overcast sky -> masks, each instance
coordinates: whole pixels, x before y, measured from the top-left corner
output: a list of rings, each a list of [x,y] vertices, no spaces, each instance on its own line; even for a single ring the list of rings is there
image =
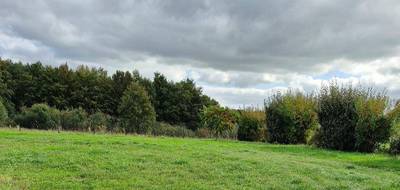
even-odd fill
[[[387,89],[389,94],[394,97],[400,97],[400,1],[396,0],[204,0],[46,0],[0,0],[0,57],[25,62],[39,61],[51,65],[58,65],[66,62],[72,66],[83,64],[103,67],[111,73],[117,70],[129,70],[138,69],[144,76],[151,77],[156,70],[173,80],[180,80],[188,77],[193,79],[203,88],[205,93],[227,106],[256,105],[262,106],[264,98],[272,92],[289,88],[311,91],[320,86],[325,81],[335,78],[342,82],[361,83]]]

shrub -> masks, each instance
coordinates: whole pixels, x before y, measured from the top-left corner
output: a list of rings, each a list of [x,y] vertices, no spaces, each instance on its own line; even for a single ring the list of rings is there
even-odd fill
[[[120,119],[116,117],[110,116],[108,120],[107,129],[108,132],[115,133],[123,133],[124,131],[123,127],[122,129],[122,124],[120,123],[122,123]]]
[[[241,115],[238,124],[238,130],[237,134],[238,140],[247,141],[261,141],[265,139],[265,133],[264,135],[265,130],[262,129],[266,128],[265,126],[265,120],[255,116],[255,115],[257,115],[252,112],[250,112],[244,111]]]
[[[238,118],[238,114],[234,111],[230,110],[230,109],[217,106],[211,106],[207,107],[204,107],[201,113],[201,119],[203,127],[209,128],[215,135],[215,137],[230,138],[236,138],[237,127],[236,124]]]
[[[195,132],[195,136],[201,138],[211,138],[213,137],[213,133],[209,128],[201,127],[203,128],[198,128]]]
[[[88,120],[89,126],[89,131],[91,131],[95,133],[97,131],[106,131],[109,126],[111,118],[110,117],[110,116],[101,112],[97,112],[89,116]]]
[[[374,151],[376,153],[390,153],[390,140],[389,142],[383,143],[379,143],[376,147]]]
[[[312,96],[306,96],[299,92],[294,92],[290,91],[284,94],[278,93],[270,97],[265,103],[265,107],[266,121],[268,133],[268,140],[274,143],[274,142],[286,144],[293,144],[306,143],[307,135],[308,131],[314,129],[318,125],[318,121],[317,114],[315,110],[315,101]]]
[[[321,127],[320,130],[320,138],[318,144],[321,147],[339,150],[347,150],[349,151],[354,150],[356,141],[355,134],[355,128],[357,124],[357,118],[358,116],[355,104],[355,102],[359,96],[359,91],[355,89],[350,86],[346,87],[339,87],[336,83],[332,82],[327,86],[323,86],[320,91],[319,98],[318,115]]]
[[[390,117],[384,114],[387,108],[387,97],[382,93],[378,93],[371,88],[354,88],[350,85],[346,86],[340,86],[335,82],[331,82],[330,84],[321,88],[319,99],[318,115],[321,127],[319,136],[320,138],[318,144],[321,147],[338,150],[351,151],[372,152],[378,147],[379,143],[386,141],[388,139],[392,122]]]
[[[23,108],[22,113],[16,116],[16,122],[21,126],[26,128],[43,129],[55,129],[59,126],[60,122],[60,114],[59,110],[50,107],[46,104],[35,104],[30,108]]]
[[[320,143],[320,137],[321,139],[320,134],[321,134],[320,131],[320,125],[318,125],[313,128],[309,130],[308,131],[306,134],[306,144],[311,145],[318,145],[319,141]]]
[[[231,130],[226,130],[222,131],[219,133],[211,133],[213,134],[213,138],[220,138],[233,139],[237,139],[238,127],[236,123]]]
[[[0,127],[6,125],[6,124],[8,120],[8,115],[7,110],[3,103],[2,102],[1,100],[0,102]]]
[[[390,140],[390,144],[389,153],[395,155],[399,155],[400,153],[400,136],[395,136],[397,137],[392,137]]]
[[[75,130],[84,131],[88,130],[88,117],[86,112],[81,108],[77,109],[67,110],[61,112],[61,125],[64,130]]]
[[[149,132],[150,127],[155,123],[156,115],[154,109],[151,103],[148,95],[145,89],[136,82],[132,82],[130,86],[126,89],[122,98],[118,111],[120,115],[122,127],[126,133],[136,132],[134,133],[145,133]]]
[[[160,123],[158,121],[152,129],[151,134],[157,136],[161,136],[180,137],[194,137],[195,135],[195,133],[191,130],[181,126],[175,126],[165,123]]]
[[[371,94],[368,92],[370,94],[365,94],[358,98],[356,102],[357,117],[357,121],[355,129],[355,150],[363,152],[373,152],[377,148],[379,143],[385,141],[389,138],[390,134],[391,125],[391,121],[384,113],[387,107],[387,98],[384,96]]]
[[[391,131],[391,136],[389,142],[389,153],[395,155],[399,155],[400,153],[400,124],[398,116],[394,121],[392,130]],[[397,106],[395,110],[397,110]]]

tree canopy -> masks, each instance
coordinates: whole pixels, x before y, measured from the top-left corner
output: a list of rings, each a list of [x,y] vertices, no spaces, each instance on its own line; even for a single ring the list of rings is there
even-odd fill
[[[144,88],[148,98],[156,113],[156,120],[160,122],[183,125],[191,129],[197,129],[200,125],[200,112],[203,106],[218,105],[216,101],[203,94],[202,89],[196,86],[195,82],[191,79],[187,79],[180,81],[170,81],[163,75],[159,73],[155,73],[153,79],[143,77],[137,70],[130,71],[117,71],[110,76],[103,68],[91,68],[87,66],[79,66],[75,68],[70,68],[69,64],[63,64],[57,67],[45,65],[40,62],[29,64],[18,63],[10,60],[2,60],[0,57],[0,95],[7,110],[11,118],[17,113],[20,113],[24,107],[30,107],[35,104],[43,103],[61,110],[68,110],[82,108],[89,114],[101,112],[116,118],[121,116],[118,110],[125,92],[133,81]]]

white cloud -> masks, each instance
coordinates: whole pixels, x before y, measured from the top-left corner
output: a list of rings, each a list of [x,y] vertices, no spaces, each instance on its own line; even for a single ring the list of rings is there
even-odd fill
[[[13,36],[1,30],[0,31],[0,57],[7,58],[12,58],[15,60],[17,60],[33,62],[41,60],[42,61],[48,61],[54,59],[54,55],[51,48],[45,46],[39,42],[19,37],[20,36]]]
[[[261,108],[263,107],[264,99],[270,95],[277,92],[283,92],[288,89],[284,87],[277,87],[268,89],[246,88],[224,87],[204,86],[204,93],[208,94],[216,99],[223,105],[232,107],[236,108],[243,107],[250,107],[248,106]]]

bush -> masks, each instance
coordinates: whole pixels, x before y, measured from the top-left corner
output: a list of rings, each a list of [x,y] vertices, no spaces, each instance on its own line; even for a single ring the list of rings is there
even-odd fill
[[[214,137],[213,133],[209,128],[201,127],[203,128],[198,128],[195,132],[195,136],[201,138],[210,138]]]
[[[7,110],[3,103],[2,102],[1,100],[0,103],[0,127],[5,126],[8,120],[8,115]]]
[[[315,108],[316,103],[312,96],[306,96],[299,92],[294,92],[290,91],[284,94],[278,93],[270,97],[265,103],[265,107],[266,121],[268,133],[268,140],[273,143],[293,144],[306,143],[308,131],[312,130],[318,126],[318,120],[317,115]]]
[[[124,131],[123,127],[122,129],[122,124],[120,123],[122,123],[119,118],[111,116],[109,116],[108,121],[107,127],[107,131],[113,133],[123,133]]]
[[[75,109],[63,111],[61,113],[61,125],[64,130],[75,130],[84,131],[88,130],[88,117],[86,112],[81,108],[77,109]]]
[[[217,106],[210,106],[208,107],[204,107],[201,113],[201,119],[203,127],[209,128],[215,135],[215,137],[220,138],[218,137],[227,138],[236,138],[237,130],[237,128],[236,123],[238,118],[238,114],[234,111],[230,110],[229,108],[225,108]]]
[[[391,120],[384,114],[387,107],[387,99],[385,96],[377,95],[372,95],[365,94],[359,98],[356,102],[357,117],[357,121],[355,129],[355,150],[363,152],[373,152],[377,148],[379,143],[387,141],[390,135],[391,124],[392,124]]]
[[[251,112],[244,111],[241,115],[238,124],[238,132],[237,136],[238,140],[247,141],[261,141],[265,139],[265,130],[262,129],[266,128],[265,126],[265,120],[259,118],[254,116],[254,115],[256,115]]]
[[[60,122],[60,114],[59,110],[50,107],[46,104],[35,104],[30,108],[24,108],[22,109],[22,113],[16,116],[16,122],[21,126],[26,128],[41,129],[55,129],[59,126]]]
[[[399,155],[400,153],[400,136],[395,136],[397,137],[392,137],[390,140],[390,144],[389,153],[395,155]]]
[[[394,121],[392,130],[391,131],[391,136],[389,142],[389,153],[395,155],[399,155],[400,153],[400,124],[399,120],[400,118],[397,117]],[[397,109],[398,108],[394,109],[397,110]]]
[[[390,142],[385,142],[387,143],[379,143],[375,149],[374,152],[377,153],[390,153]]]
[[[215,130],[213,134],[212,132],[213,135],[213,138],[218,138],[233,139],[237,139],[238,128],[237,123],[231,130],[227,130],[223,131],[220,133],[215,133]]]
[[[157,136],[161,136],[180,137],[194,137],[195,135],[195,133],[191,130],[181,126],[175,126],[165,123],[156,123],[154,127],[152,129],[151,134]]]
[[[106,131],[110,124],[111,117],[108,115],[101,112],[97,112],[89,116],[88,121],[89,131],[95,132],[100,131]]]
[[[321,127],[320,132],[320,142],[317,144],[321,147],[339,150],[347,150],[349,151],[354,150],[356,141],[355,136],[355,128],[357,124],[357,118],[358,116],[356,108],[355,103],[359,95],[358,91],[350,86],[346,88],[347,87],[339,87],[336,83],[332,83],[327,86],[323,86],[320,91],[319,100],[318,114]]]
[[[155,122],[156,116],[154,109],[151,103],[148,95],[146,91],[142,86],[135,82],[132,82],[130,86],[126,89],[122,98],[118,111],[120,115],[122,127],[125,131],[125,133],[130,133],[132,132],[137,133],[141,133],[143,134],[148,132],[152,125],[153,126]]]
[[[387,108],[387,97],[382,93],[376,93],[373,89],[369,88],[365,89],[360,87],[354,89],[351,85],[347,86],[339,86],[337,83],[333,82],[328,85],[321,88],[319,99],[318,115],[321,127],[319,136],[320,138],[318,144],[321,147],[338,150],[351,151],[372,152],[377,148],[378,144],[387,140],[389,136],[390,128],[392,123],[390,118],[384,115]]]
[[[319,141],[320,143],[320,137],[321,139],[320,134],[321,134],[320,131],[320,125],[319,125],[317,126],[316,126],[312,129],[308,130],[308,132],[306,134],[306,144],[311,145],[318,145]]]

